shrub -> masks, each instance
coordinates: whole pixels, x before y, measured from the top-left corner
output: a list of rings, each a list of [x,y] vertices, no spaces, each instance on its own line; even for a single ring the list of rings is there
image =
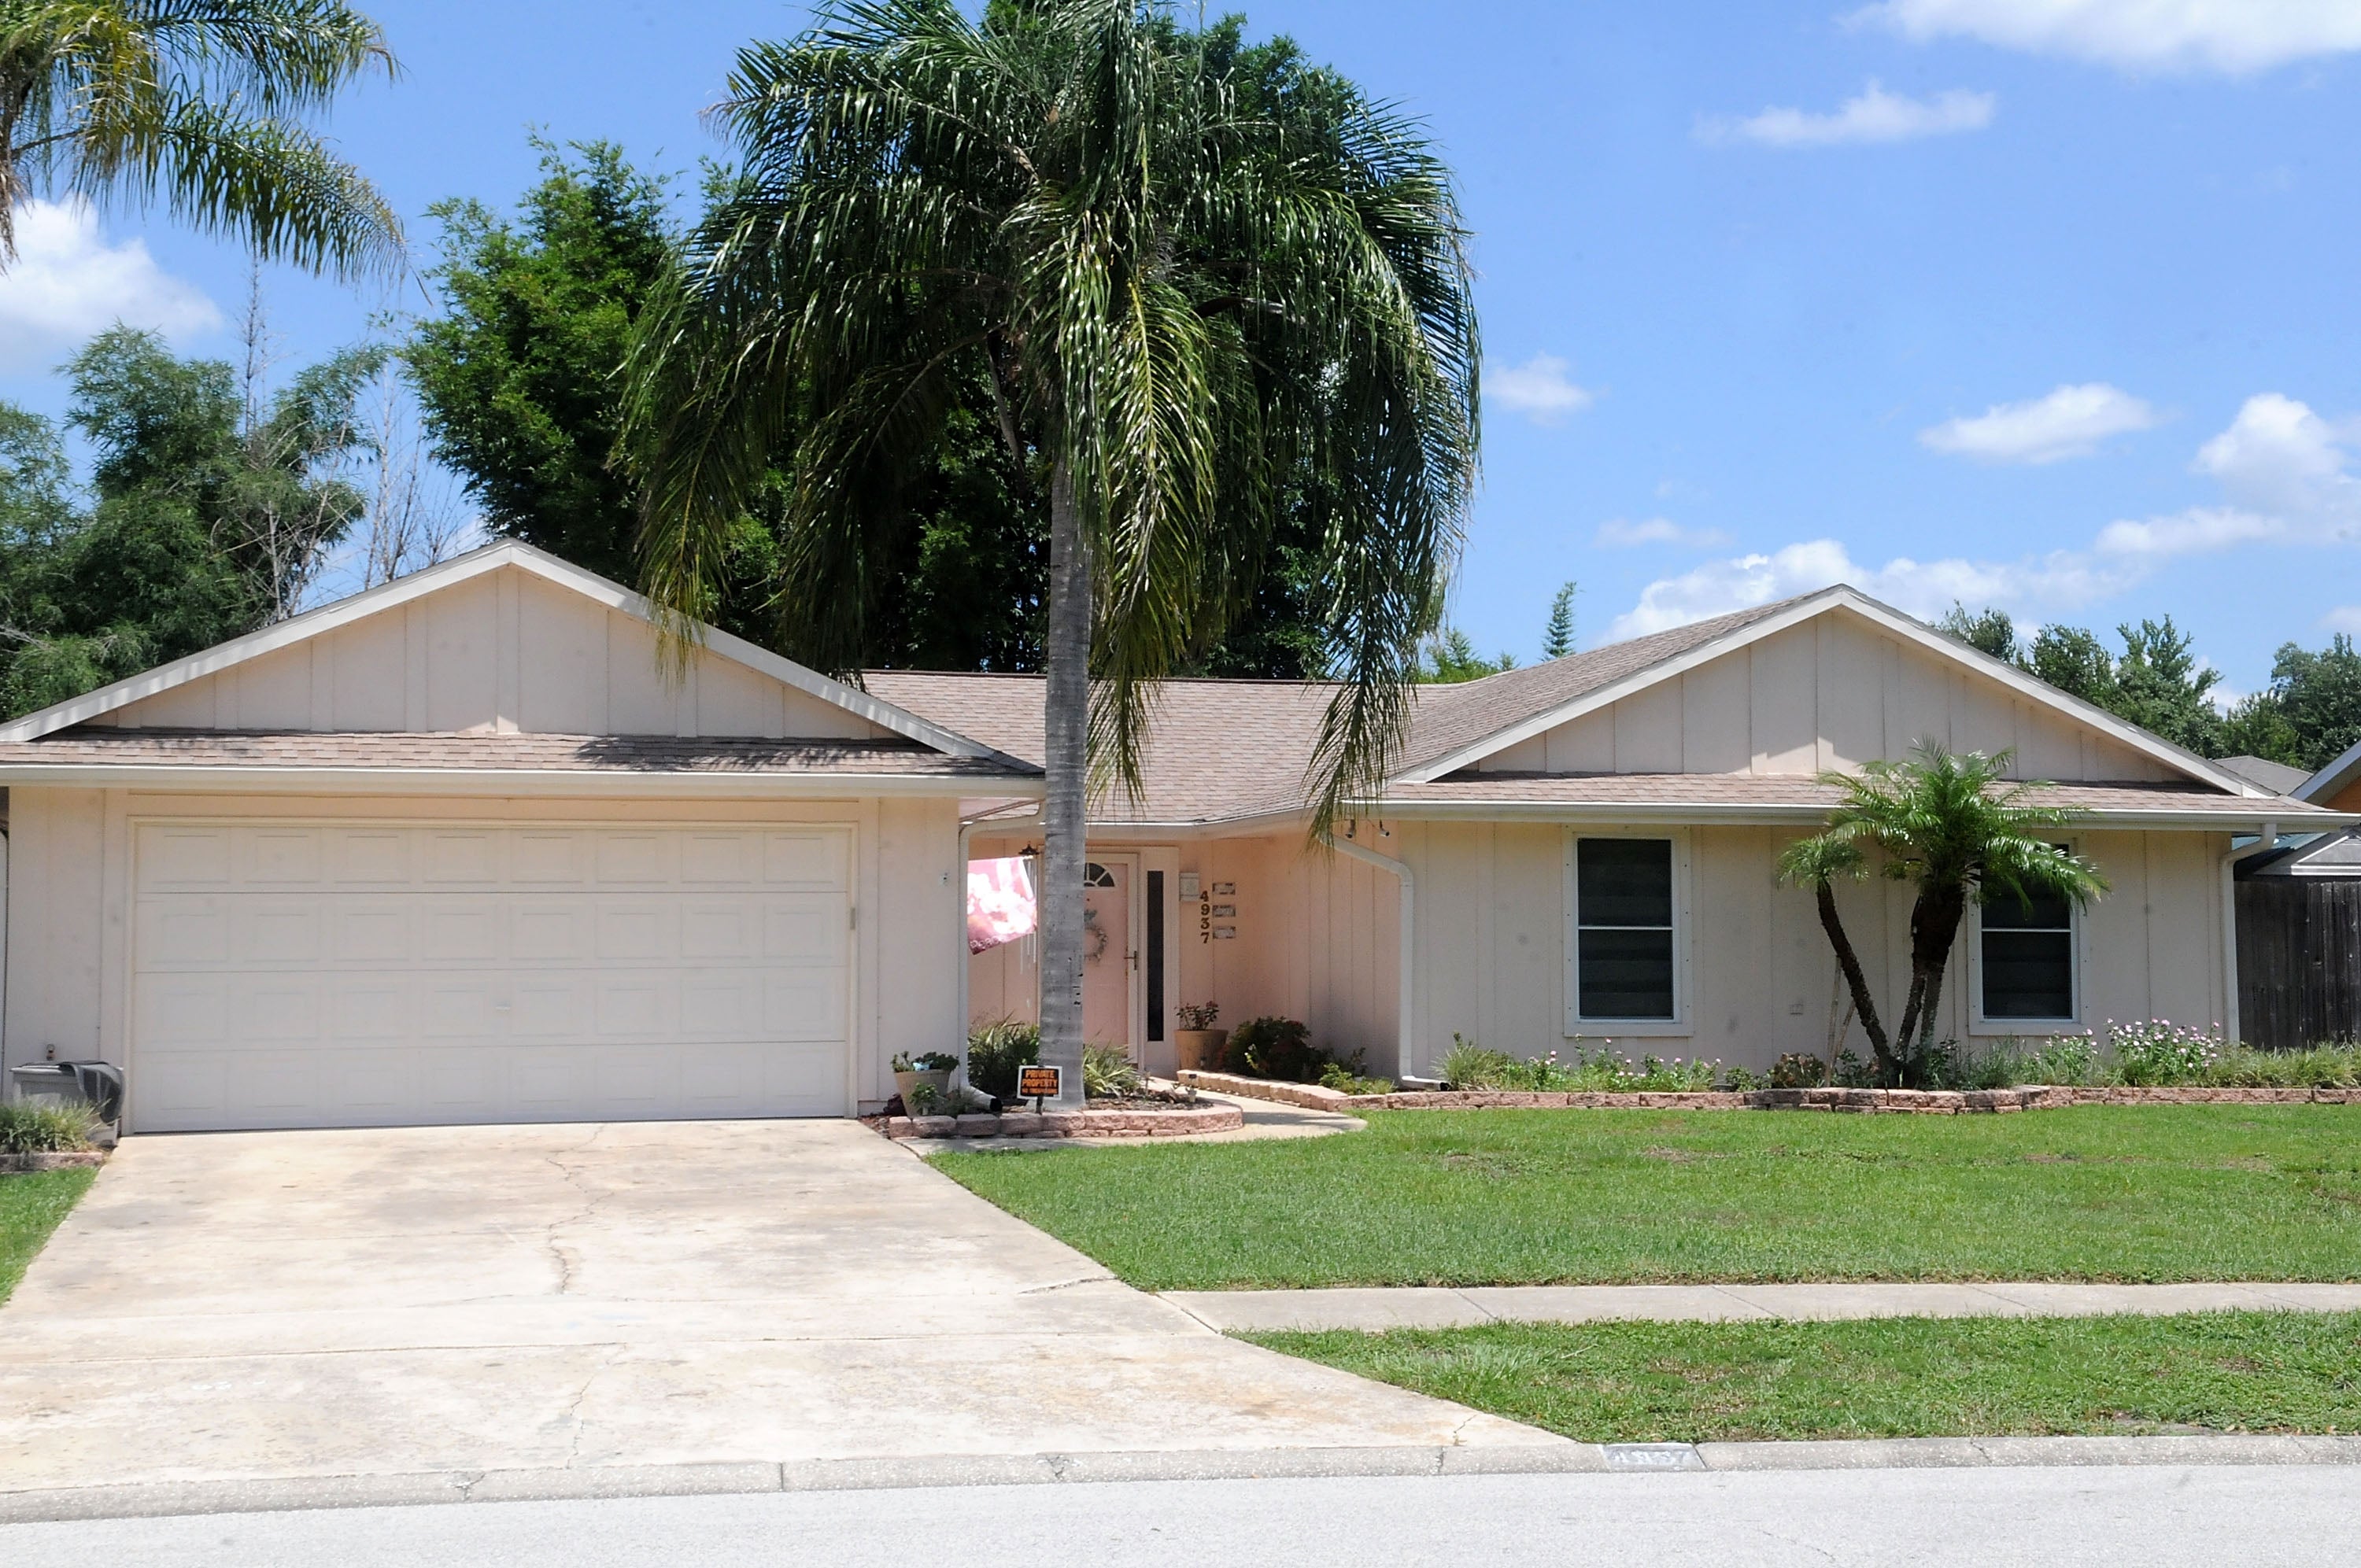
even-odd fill
[[[30,1154],[80,1151],[89,1148],[98,1124],[93,1109],[82,1103],[58,1104],[16,1102],[0,1104],[0,1154]]]
[[[1449,1087],[1455,1090],[1496,1089],[1504,1087],[1524,1064],[1504,1052],[1484,1048],[1455,1032],[1453,1047],[1439,1062],[1437,1070]]]
[[[1364,1075],[1365,1053],[1356,1049],[1351,1057],[1342,1061],[1330,1060],[1321,1067],[1317,1081],[1323,1087],[1351,1094],[1380,1094],[1391,1092],[1396,1088],[1391,1080]]]
[[[999,1099],[1015,1098],[1019,1067],[1039,1061],[1039,1030],[1038,1025],[1005,1018],[978,1026],[971,1032],[967,1050],[969,1083],[983,1093]]]
[[[1824,1086],[1828,1080],[1828,1066],[1818,1057],[1806,1053],[1787,1053],[1778,1058],[1769,1071],[1769,1087],[1780,1089],[1815,1088]]]
[[[913,1071],[947,1071],[956,1069],[960,1064],[959,1058],[944,1052],[924,1052],[914,1058],[906,1053],[896,1054],[892,1059],[891,1069],[895,1072]]]
[[[1770,1086],[1767,1075],[1759,1075],[1742,1066],[1733,1066],[1728,1069],[1724,1082],[1727,1089],[1734,1092],[1749,1092]]]
[[[1275,1014],[1247,1021],[1232,1031],[1224,1047],[1224,1062],[1225,1070],[1288,1081],[1312,1081],[1328,1058],[1311,1045],[1308,1026],[1298,1021]]]
[[[1083,1051],[1082,1076],[1084,1092],[1086,1099],[1120,1099],[1135,1094],[1144,1087],[1144,1078],[1122,1047],[1101,1045],[1086,1045]]]
[[[1176,1009],[1177,1025],[1179,1029],[1191,1031],[1205,1031],[1215,1027],[1220,1011],[1218,1004],[1213,1003],[1180,1004]]]
[[[1555,1048],[1538,1058],[1527,1059],[1481,1047],[1455,1033],[1453,1048],[1438,1066],[1446,1081],[1455,1089],[1519,1091],[1699,1091],[1712,1089],[1719,1063],[1645,1055],[1635,1063],[1606,1039],[1594,1047],[1576,1037],[1571,1058],[1562,1058]]]

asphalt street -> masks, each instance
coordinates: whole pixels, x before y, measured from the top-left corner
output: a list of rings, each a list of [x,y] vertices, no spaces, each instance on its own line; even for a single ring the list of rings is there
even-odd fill
[[[1119,1568],[1217,1563],[1368,1567],[1444,1563],[1612,1565],[1961,1564],[1982,1568],[2069,1564],[2322,1564],[2361,1560],[2361,1467],[2315,1465],[1845,1471],[1722,1474],[1520,1475],[1060,1485],[423,1506],[0,1526],[0,1561],[17,1568],[85,1568],[90,1562],[137,1561],[144,1567],[447,1564],[586,1568],[696,1561],[703,1568],[775,1563],[888,1564],[955,1560],[969,1568],[1074,1563]]]

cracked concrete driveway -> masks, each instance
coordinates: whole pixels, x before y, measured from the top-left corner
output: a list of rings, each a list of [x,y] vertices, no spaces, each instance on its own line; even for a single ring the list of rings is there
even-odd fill
[[[0,1311],[0,1492],[120,1484],[931,1456],[1558,1443],[1548,1434],[1225,1340],[848,1122],[747,1122],[236,1134],[130,1139]]]

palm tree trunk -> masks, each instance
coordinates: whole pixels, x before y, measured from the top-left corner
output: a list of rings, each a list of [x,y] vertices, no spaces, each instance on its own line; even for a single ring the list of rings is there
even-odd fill
[[[1046,796],[1043,814],[1044,864],[1041,887],[1040,1060],[1064,1069],[1064,1105],[1082,1104],[1084,881],[1093,582],[1082,528],[1070,472],[1062,461],[1053,468],[1050,488],[1050,554],[1044,654],[1046,679]]]
[[[1912,980],[1909,998],[1895,1043],[1898,1054],[1896,1085],[1902,1085],[1905,1077],[1922,1073],[1932,1040],[1948,957],[1964,914],[1964,894],[1950,891],[1939,892],[1923,891],[1914,905],[1912,919]]]
[[[1857,954],[1841,922],[1830,883],[1824,879],[1816,884],[1816,897],[1820,920],[1829,939],[1881,1073],[1890,1058],[1889,1044]]]

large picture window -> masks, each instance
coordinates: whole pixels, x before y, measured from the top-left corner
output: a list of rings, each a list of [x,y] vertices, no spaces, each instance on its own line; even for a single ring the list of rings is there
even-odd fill
[[[1988,1020],[2071,1021],[2076,1015],[2074,910],[2067,900],[2037,896],[2025,901],[1997,894],[1981,908],[1981,968],[1982,1014]]]
[[[1576,1011],[1579,1021],[1670,1021],[1676,1017],[1676,956],[1674,844],[1667,839],[1583,838],[1576,840],[1575,861]]]

